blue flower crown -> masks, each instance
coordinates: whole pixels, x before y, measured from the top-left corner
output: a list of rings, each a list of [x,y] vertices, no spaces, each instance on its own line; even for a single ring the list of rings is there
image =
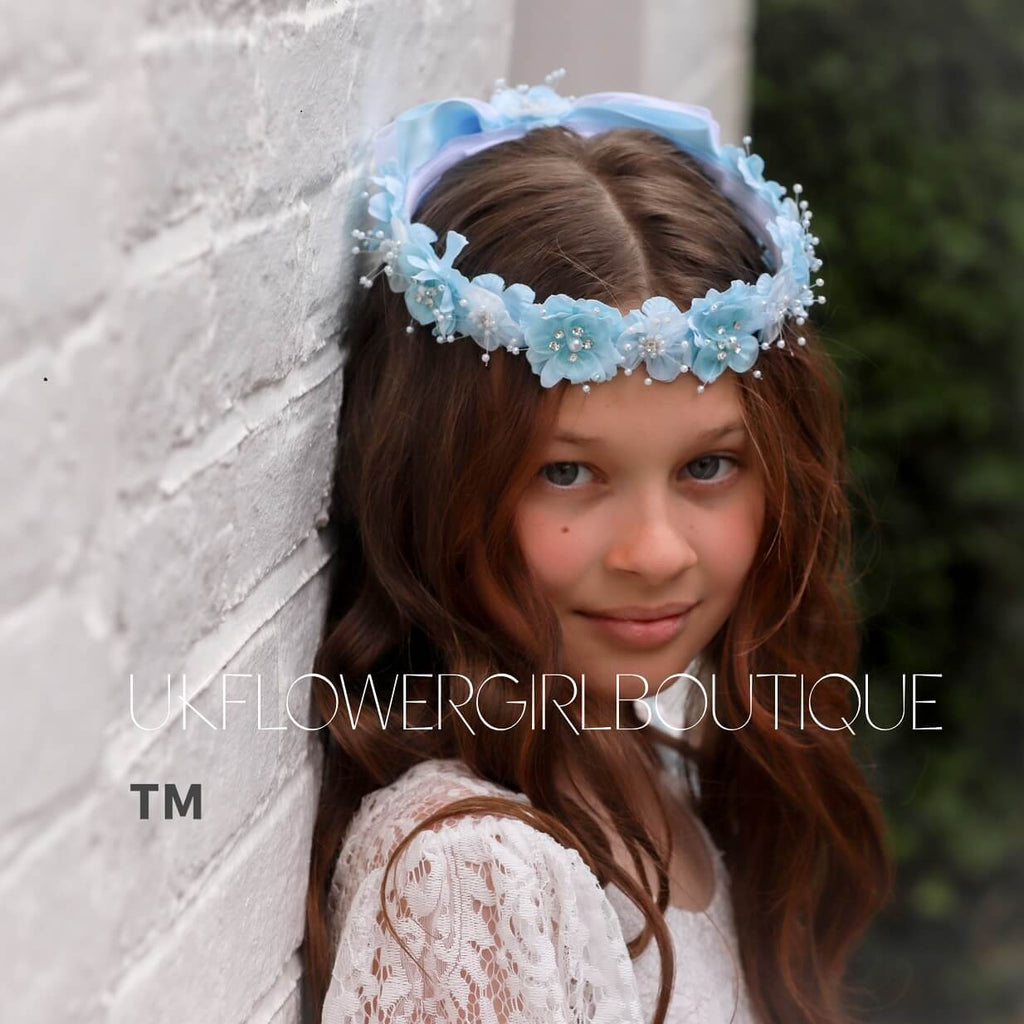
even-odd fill
[[[577,98],[560,96],[550,85],[565,73],[563,68],[547,76],[545,85],[508,88],[500,78],[489,103],[461,97],[426,103],[405,111],[375,135],[376,193],[364,192],[370,216],[380,225],[368,231],[354,230],[355,252],[374,252],[392,291],[401,293],[414,322],[430,327],[438,343],[469,337],[481,347],[484,364],[498,347],[526,356],[544,388],[565,379],[589,392],[591,383],[610,380],[621,368],[627,376],[644,363],[646,385],[691,372],[700,380],[698,392],[728,369],[741,374],[754,366],[760,350],[785,346],[781,328],[787,315],[803,325],[814,302],[825,303],[825,296],[813,294],[809,273],[819,269],[807,202],[788,198],[784,187],[763,177],[763,158],[750,152],[750,136],[743,137],[744,148],[719,143],[719,126],[706,108],[674,104],[658,98],[630,93],[596,93]],[[766,271],[753,284],[735,279],[725,291],[710,290],[682,311],[668,298],[656,295],[625,315],[605,303],[555,294],[537,304],[533,290],[521,282],[507,285],[499,275],[485,274],[468,279],[452,265],[469,240],[455,231],[447,231],[443,255],[434,250],[438,237],[428,225],[410,220],[417,204],[448,168],[472,154],[547,125],[563,125],[584,136],[619,128],[644,128],[663,136],[697,160],[736,208],[761,246]],[[377,272],[359,278],[363,287],[371,287]]]

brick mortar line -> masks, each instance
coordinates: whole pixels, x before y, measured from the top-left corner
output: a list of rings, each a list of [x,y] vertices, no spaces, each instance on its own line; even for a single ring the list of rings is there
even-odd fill
[[[225,841],[214,857],[204,866],[178,900],[167,908],[162,928],[158,923],[134,944],[130,956],[119,961],[120,970],[100,997],[104,1006],[111,1008],[133,983],[137,975],[143,973],[165,945],[172,947],[188,936],[192,929],[191,915],[201,911],[205,900],[215,898],[215,894],[231,887],[210,884],[221,874],[228,881],[236,876],[239,863],[257,851],[259,836],[273,833],[274,818],[283,816],[289,808],[289,801],[301,793],[308,772],[314,787],[318,781],[316,770],[318,766],[315,756],[302,758],[293,772],[284,776],[279,785],[254,806],[251,813]]]
[[[246,439],[262,433],[280,419],[284,412],[331,380],[345,362],[337,347],[328,341],[303,363],[295,367],[283,378],[244,396],[205,434],[187,447],[172,453],[165,463],[157,485],[161,497],[169,498],[180,492],[191,480],[237,450]]]
[[[304,962],[299,951],[295,950],[284,962],[280,971],[266,991],[262,993],[248,1010],[238,1018],[237,1024],[269,1024],[296,990],[304,971]]]
[[[172,674],[172,684],[184,672],[187,680],[202,681],[189,694],[190,700],[199,698],[252,637],[274,619],[285,606],[328,565],[335,551],[323,534],[312,532],[272,568],[217,626],[193,645],[181,670]],[[135,727],[128,716],[128,673],[132,670],[126,669],[121,680],[125,702],[123,730],[114,736],[102,754],[104,777],[121,782],[126,781],[132,770],[160,738],[181,719],[172,712],[167,723],[153,731],[144,731]],[[137,712],[140,718],[147,713],[142,706]]]
[[[60,843],[63,838],[79,827],[81,820],[95,813],[102,796],[108,792],[108,788],[128,781],[132,769],[170,725],[151,733],[143,733],[129,724],[120,736],[115,735],[100,755],[100,774],[83,778],[79,786],[56,795],[53,799],[19,817],[17,826],[8,822],[0,849],[7,860],[0,869],[0,890],[42,851]],[[334,552],[319,536],[307,539],[306,544],[320,538],[326,556],[292,588],[287,588],[286,595],[276,608],[260,620],[259,625],[239,642],[232,641],[227,645],[232,648],[213,675],[217,675],[256,632],[270,621],[307,585],[329,564]],[[304,549],[305,544],[300,544],[291,555],[278,564],[256,589],[269,580],[272,588],[279,570],[295,559],[296,554]],[[130,751],[124,737],[138,734],[149,739],[145,744],[136,743]],[[45,811],[59,804],[64,811],[45,822]],[[34,832],[30,827],[33,818],[43,826]],[[127,678],[125,678],[125,715],[127,719]],[[193,649],[208,641],[213,634],[207,634]],[[118,764],[118,747],[122,748],[122,762]],[[83,798],[77,802],[70,800],[77,793]],[[9,833],[16,830],[23,834],[12,838]],[[190,678],[198,677],[199,673],[188,673]],[[56,594],[60,588],[55,586],[50,589]],[[40,595],[40,601],[51,595]],[[202,692],[197,690],[189,698]],[[172,713],[171,721],[178,720]]]
[[[111,290],[99,294],[93,299],[67,312],[68,323],[55,341],[32,341],[18,354],[0,365],[0,390],[27,370],[33,362],[41,357],[48,359],[53,366],[86,345],[96,344],[95,340],[87,338],[90,333],[104,327],[108,329],[115,318],[110,315],[115,292]],[[38,325],[30,325],[26,329],[17,328],[18,333],[35,335],[43,334]]]
[[[350,9],[372,6],[367,0],[346,0],[331,7],[306,8],[302,11],[286,10],[270,15],[255,11],[249,21],[236,23],[208,21],[202,23],[172,22],[161,28],[148,27],[137,35],[136,44],[138,52],[145,56],[195,44],[234,45],[253,42],[268,29],[283,25],[311,29],[315,29],[347,15]]]
[[[57,117],[66,111],[83,118],[109,106],[104,100],[103,94],[108,84],[94,76],[74,82],[66,91],[61,90],[31,94],[26,94],[25,102],[6,107],[0,107],[0,137],[12,130],[23,130],[26,119],[36,124],[46,118]]]

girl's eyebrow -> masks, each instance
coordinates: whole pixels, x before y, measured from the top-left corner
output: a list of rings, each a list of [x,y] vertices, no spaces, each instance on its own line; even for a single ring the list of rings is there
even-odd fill
[[[711,442],[732,434],[746,433],[745,424],[741,421],[737,420],[701,432],[690,439],[692,444],[697,445]],[[553,435],[552,440],[574,445],[599,445],[603,443],[603,438],[590,437],[574,433],[570,431],[561,431]]]

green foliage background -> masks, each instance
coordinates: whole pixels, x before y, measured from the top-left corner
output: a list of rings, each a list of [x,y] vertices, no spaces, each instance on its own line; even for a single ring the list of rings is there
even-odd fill
[[[858,491],[859,599],[864,621],[863,672],[890,695],[889,715],[873,694],[872,714],[878,724],[898,721],[901,673],[942,673],[921,683],[921,724],[941,724],[942,731],[858,729],[858,744],[884,802],[897,871],[897,893],[866,939],[852,971],[866,1019],[877,1024],[1020,1024],[1024,1019],[1024,604],[1022,600],[1024,496],[1024,8],[1023,0],[758,0],[752,149],[765,158],[767,176],[788,185],[801,182],[812,211],[828,301],[814,315],[844,376],[849,405],[848,436]]]

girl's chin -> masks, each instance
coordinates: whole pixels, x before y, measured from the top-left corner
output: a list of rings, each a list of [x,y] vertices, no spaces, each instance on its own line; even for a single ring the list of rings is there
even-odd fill
[[[690,661],[686,661],[676,664],[643,664],[614,662],[609,664],[591,664],[568,674],[572,675],[578,686],[584,685],[587,693],[608,700],[636,700],[654,696],[659,690],[663,696],[679,684],[679,679],[669,677],[686,671]]]
[[[650,650],[630,649],[630,643],[615,637],[606,638],[600,635],[574,633],[572,648],[583,653],[582,657],[568,657],[566,662],[577,667],[566,671],[579,683],[584,677],[588,691],[605,693],[614,699],[617,676],[620,696],[636,699],[654,695],[660,688],[663,694],[679,683],[678,675],[686,672],[699,652],[695,647],[696,634],[689,630],[659,645],[656,638],[636,641],[641,645],[645,643],[653,645]]]

